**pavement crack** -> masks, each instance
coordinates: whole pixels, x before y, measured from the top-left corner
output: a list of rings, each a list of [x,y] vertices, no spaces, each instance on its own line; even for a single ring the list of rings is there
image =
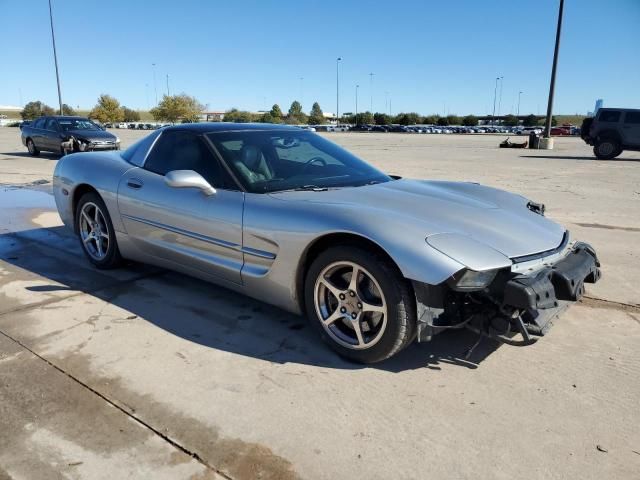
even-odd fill
[[[631,312],[640,314],[640,305],[618,302],[584,295],[579,302],[582,305],[593,308],[597,308],[610,309],[625,312]]]
[[[136,410],[129,411],[118,403],[65,370],[41,355],[19,340],[0,330],[0,334],[16,344],[67,377],[98,397],[160,438],[182,452],[186,454],[210,470],[224,478],[230,480],[234,480],[230,476],[217,469],[203,458],[196,452],[190,450],[175,440],[165,434],[133,413]]]

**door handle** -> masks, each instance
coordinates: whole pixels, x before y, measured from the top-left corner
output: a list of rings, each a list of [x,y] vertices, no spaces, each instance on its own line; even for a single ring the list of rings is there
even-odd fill
[[[143,184],[143,182],[141,180],[133,178],[127,180],[127,186],[130,188],[134,189],[138,189],[142,188]]]

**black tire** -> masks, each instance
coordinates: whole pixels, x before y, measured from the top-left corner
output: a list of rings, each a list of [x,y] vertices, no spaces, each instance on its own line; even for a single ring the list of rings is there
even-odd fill
[[[28,138],[26,144],[30,155],[35,156],[39,156],[40,152],[40,151],[35,145],[35,144],[31,138]]]
[[[105,204],[99,195],[95,192],[88,192],[81,197],[77,205],[75,213],[75,230],[78,236],[81,247],[87,258],[93,265],[99,269],[113,269],[122,265],[123,261],[118,248],[115,232],[109,213]],[[81,219],[83,207],[88,204],[96,205],[99,208],[105,223],[100,228],[106,227],[106,231],[109,236],[106,249],[103,258],[97,258],[90,252],[88,247],[83,240],[81,233],[82,224]]]
[[[604,138],[598,140],[593,149],[594,155],[599,159],[606,160],[610,160],[618,156],[622,151],[620,144],[616,139],[610,138]]]
[[[330,248],[319,255],[311,264],[305,278],[305,306],[308,319],[326,343],[343,358],[360,363],[368,364],[382,361],[396,354],[409,344],[415,338],[416,332],[417,314],[415,298],[410,284],[401,274],[397,267],[385,256],[361,248],[350,246]],[[338,262],[353,262],[364,268],[377,282],[385,298],[387,315],[386,325],[378,341],[370,347],[357,350],[343,346],[330,335],[324,327],[316,307],[316,281],[326,268]]]

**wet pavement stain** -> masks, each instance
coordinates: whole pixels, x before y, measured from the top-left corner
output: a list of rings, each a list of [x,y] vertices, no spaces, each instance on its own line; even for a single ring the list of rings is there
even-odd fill
[[[90,369],[91,357],[81,353],[77,353],[50,359],[51,362],[105,397],[141,422],[170,439],[214,469],[235,479],[246,480],[259,478],[263,480],[294,480],[300,478],[293,466],[288,460],[272,452],[267,446],[221,435],[217,427],[204,424],[199,420],[175,411],[158,401],[149,394],[142,394],[130,390],[117,378],[106,377],[95,373]]]

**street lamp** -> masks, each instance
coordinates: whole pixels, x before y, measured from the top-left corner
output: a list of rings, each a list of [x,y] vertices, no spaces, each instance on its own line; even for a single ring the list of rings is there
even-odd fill
[[[155,104],[157,107],[158,103],[158,97],[156,79],[156,68],[155,70],[156,64],[154,63],[152,63],[153,72],[153,76],[155,95]]]
[[[497,90],[498,82],[500,79],[500,77],[496,77],[496,81],[494,89],[494,96],[493,107],[492,120],[492,124],[495,124],[496,101],[497,95]]]
[[[373,112],[373,78],[375,74],[373,73],[369,73],[370,79],[370,110],[372,114]]]
[[[519,118],[520,104],[522,91],[519,91],[518,99],[517,110],[517,115]]]
[[[356,85],[355,88],[355,119],[356,125],[359,125],[358,116],[358,93],[359,85]]]
[[[170,75],[166,74],[166,78],[167,92],[167,96],[170,96],[169,81],[169,76]]]
[[[500,89],[498,105],[498,116],[500,116],[501,108],[501,103],[503,87],[503,81],[504,77],[502,75],[500,78]]]
[[[51,31],[54,59],[56,75],[58,96],[59,102],[60,115],[64,114],[63,113],[63,106],[61,96],[61,90],[59,76],[56,47],[52,16],[52,11],[51,0],[49,0],[50,20]]]
[[[336,60],[336,125],[339,125],[339,62],[343,60],[340,56]]]

